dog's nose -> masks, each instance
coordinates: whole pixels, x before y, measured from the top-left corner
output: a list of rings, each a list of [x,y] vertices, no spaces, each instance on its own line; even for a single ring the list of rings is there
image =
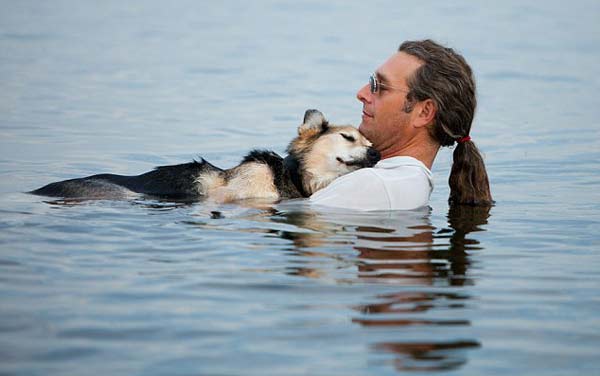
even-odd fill
[[[380,153],[375,149],[373,148],[369,148],[367,151],[367,159],[372,162],[374,162],[374,163],[379,161],[381,157]]]

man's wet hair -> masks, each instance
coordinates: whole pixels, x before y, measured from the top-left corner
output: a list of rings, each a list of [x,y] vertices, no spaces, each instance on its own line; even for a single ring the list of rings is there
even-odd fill
[[[408,80],[409,93],[404,111],[411,112],[415,102],[431,99],[435,103],[436,113],[433,126],[429,130],[431,137],[442,146],[451,146],[457,143],[453,156],[453,163],[449,179],[450,191],[449,203],[454,204],[481,205],[488,206],[493,204],[488,177],[481,153],[469,137],[477,103],[475,82],[471,68],[460,54],[431,40],[407,41],[401,44],[398,50],[420,59],[423,63]]]

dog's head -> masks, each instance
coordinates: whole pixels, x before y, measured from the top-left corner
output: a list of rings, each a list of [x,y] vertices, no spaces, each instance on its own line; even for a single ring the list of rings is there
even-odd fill
[[[309,195],[326,186],[338,177],[361,168],[374,166],[380,160],[380,154],[372,147],[372,143],[367,139],[353,126],[338,126],[330,124],[319,110],[306,110],[304,120],[298,129],[298,135],[288,146],[287,152],[298,160],[300,165],[300,172],[305,190]]]

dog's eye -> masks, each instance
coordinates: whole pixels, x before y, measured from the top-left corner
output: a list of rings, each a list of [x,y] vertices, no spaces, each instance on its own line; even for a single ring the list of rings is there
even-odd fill
[[[353,136],[341,133],[341,136],[345,139],[351,142],[355,142],[356,141],[354,137]]]

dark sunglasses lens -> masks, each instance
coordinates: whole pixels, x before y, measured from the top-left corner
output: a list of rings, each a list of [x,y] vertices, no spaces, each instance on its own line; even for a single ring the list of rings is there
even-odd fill
[[[376,93],[378,88],[377,87],[377,83],[374,76],[372,74],[369,78],[370,88],[371,93],[375,94]]]

